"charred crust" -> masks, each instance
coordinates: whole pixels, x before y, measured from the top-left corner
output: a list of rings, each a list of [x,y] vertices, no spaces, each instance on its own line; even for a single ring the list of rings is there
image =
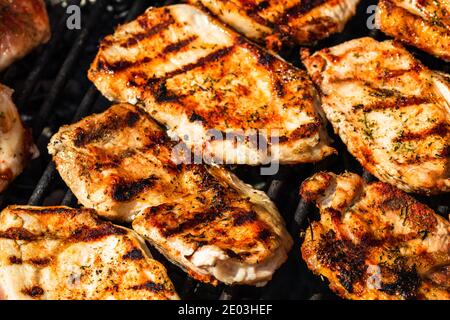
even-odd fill
[[[23,263],[23,260],[21,258],[14,256],[10,256],[9,259],[10,264],[11,264],[15,265],[13,264],[19,265]]]
[[[172,237],[182,233],[195,227],[201,224],[208,223],[213,221],[217,219],[221,214],[215,209],[200,213],[195,213],[193,217],[184,221],[174,228],[165,228],[163,224],[160,225],[162,230],[162,234],[166,237]]]
[[[329,0],[302,0],[302,1],[290,7],[285,10],[278,20],[280,22],[277,24],[286,24],[293,19],[294,19],[309,12],[318,6],[322,5],[323,4]]]
[[[272,232],[268,229],[266,228],[264,228],[258,232],[258,234],[257,238],[261,241],[266,242],[272,236]]]
[[[259,13],[259,12],[264,10],[268,8],[270,6],[270,2],[265,0],[259,3],[251,2],[244,2],[245,11],[247,15],[248,16],[252,18],[253,18],[253,20],[262,25],[270,28],[274,28],[275,24],[270,21],[262,17]]]
[[[12,211],[16,213],[20,213],[22,212],[28,214],[38,214],[45,215],[50,214],[48,215],[59,214],[57,215],[64,214],[69,214],[71,215],[77,212],[77,210],[75,210],[63,207],[57,207],[53,208],[49,207],[42,208],[36,207],[29,207],[23,208],[17,207],[12,210]]]
[[[123,254],[123,259],[128,260],[140,260],[144,259],[144,257],[141,250],[136,248],[133,248],[133,249],[124,255]]]
[[[163,291],[164,291],[164,286],[151,281],[148,281],[148,282],[138,285],[131,287],[132,290],[145,290],[157,293]]]
[[[121,202],[125,202],[130,201],[138,196],[138,195],[147,190],[155,185],[155,183],[159,178],[153,175],[150,177],[133,181],[128,181],[120,177],[116,179],[116,181],[112,184],[110,193],[112,198],[116,201]]]
[[[344,239],[337,239],[335,231],[330,230],[320,238],[317,251],[317,257],[320,262],[333,271],[338,273],[337,279],[347,292],[352,293],[355,283],[360,282],[363,278],[366,272],[367,268],[365,261],[367,253],[367,249],[368,243],[362,242],[358,245],[355,245],[352,241]]]
[[[103,139],[114,132],[118,131],[123,128],[130,127],[134,127],[140,118],[140,113],[132,111],[128,111],[124,116],[110,115],[101,123],[88,129],[78,128],[75,131],[75,137],[73,142],[76,147],[82,147],[87,145],[87,144],[99,141]]]
[[[250,212],[242,212],[238,213],[233,216],[233,225],[236,226],[240,226],[244,225],[248,223],[252,223],[256,221],[257,220],[257,216],[256,212],[252,211],[248,211]]]
[[[230,46],[223,48],[219,49],[205,56],[200,58],[195,62],[185,65],[178,69],[172,71],[160,78],[153,78],[148,80],[148,85],[153,85],[156,83],[161,83],[168,79],[172,78],[180,74],[182,74],[194,69],[201,67],[203,67],[207,64],[218,60],[225,57],[233,52],[235,46]]]
[[[39,286],[34,286],[30,288],[24,288],[22,291],[22,293],[29,296],[33,298],[37,298],[43,295],[44,294],[44,290]]]
[[[12,227],[14,228],[10,228],[5,231],[1,231],[0,234],[0,238],[3,238],[17,240],[33,241],[39,238],[38,237],[38,236],[32,233],[26,229],[24,228],[16,227]]]
[[[225,252],[230,258],[235,259],[240,261],[244,261],[247,256],[251,255],[251,253],[247,252],[240,252],[238,253],[230,249],[224,249]]]
[[[392,100],[388,100],[384,99],[372,104],[363,107],[364,112],[380,110],[392,109],[396,109],[410,106],[415,105],[426,104],[432,101],[425,97],[419,97],[415,96],[407,97],[401,96],[403,97],[398,97]],[[380,98],[382,98],[387,95],[395,95],[389,91],[384,91],[382,92],[378,91],[373,94]]]
[[[104,223],[98,227],[94,228],[90,228],[86,226],[84,226],[74,231],[69,239],[69,240],[83,242],[87,242],[96,241],[105,237],[113,235],[126,235],[127,231],[121,228],[117,227],[110,223]]]
[[[182,97],[182,96],[177,95],[167,88],[167,85],[166,80],[162,80],[164,81],[159,81],[152,83],[150,80],[147,84],[155,99],[158,103],[168,103],[179,102]]]
[[[205,121],[205,118],[201,116],[194,111],[193,111],[190,116],[189,119],[190,122],[200,121],[203,122]]]
[[[119,43],[119,46],[127,48],[134,45],[143,40],[150,38],[167,29],[168,27],[176,22],[174,18],[170,14],[170,12],[165,12],[166,16],[166,19],[159,23],[150,27],[148,24],[148,21],[147,17],[138,18],[137,21],[139,24],[145,31],[139,33],[133,34],[125,40]]]
[[[418,291],[421,281],[419,276],[414,265],[412,268],[407,268],[401,265],[394,266],[394,270],[389,270],[395,275],[395,281],[388,283],[382,282],[379,290],[386,293],[390,295],[399,295],[406,299],[413,299],[417,298]]]
[[[424,138],[430,136],[434,135],[443,137],[447,135],[449,132],[449,124],[440,122],[431,128],[422,130],[423,131],[417,132],[410,132],[404,133],[399,137],[398,137],[393,141],[396,142],[402,142],[419,140]]]
[[[417,232],[422,232],[425,230],[432,233],[436,228],[438,222],[433,211],[425,205],[417,201],[402,191],[390,185],[381,182],[373,184],[373,186],[376,190],[378,194],[383,194],[384,200],[378,204],[379,208],[384,211],[398,211],[405,224],[406,223]]]

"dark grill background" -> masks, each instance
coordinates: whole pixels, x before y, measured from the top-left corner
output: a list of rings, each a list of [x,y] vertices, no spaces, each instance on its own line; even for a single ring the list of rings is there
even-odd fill
[[[76,200],[57,174],[46,149],[49,139],[62,125],[74,122],[87,115],[105,110],[111,103],[101,96],[87,78],[87,70],[96,53],[99,39],[113,32],[115,26],[126,21],[132,20],[149,6],[158,6],[175,3],[180,1],[122,0],[97,0],[95,4],[88,4],[82,8],[82,30],[68,30],[66,26],[67,15],[62,5],[48,6],[52,29],[52,40],[12,66],[0,75],[1,82],[15,89],[14,100],[27,126],[33,129],[33,135],[41,153],[40,157],[32,162],[28,169],[16,179],[7,191],[0,196],[0,208],[10,204],[63,205],[77,206]],[[192,299],[337,299],[328,288],[326,282],[315,276],[307,269],[300,255],[301,233],[311,220],[318,218],[317,210],[299,199],[298,189],[301,182],[315,172],[328,169],[337,173],[349,170],[361,174],[369,181],[373,179],[349,154],[339,138],[330,132],[340,153],[317,164],[290,166],[282,166],[278,174],[272,177],[260,177],[258,168],[244,166],[229,167],[245,181],[266,192],[275,202],[286,221],[288,228],[296,242],[288,260],[277,272],[271,282],[263,288],[243,286],[228,287],[221,285],[215,287],[197,282],[169,262],[157,252],[152,249],[155,258],[165,264],[181,298]],[[368,18],[367,7],[378,2],[375,0],[362,0],[357,13],[343,32],[319,43],[312,50],[334,45],[351,39],[369,35],[381,40],[386,38],[378,31],[367,30],[366,23]],[[448,217],[450,201],[448,195],[432,197],[416,197],[443,215]],[[425,64],[434,69],[450,72],[450,65],[416,50],[411,49]],[[287,60],[301,67],[298,57],[299,47],[282,54]],[[79,4],[81,1],[67,1],[71,4]]]

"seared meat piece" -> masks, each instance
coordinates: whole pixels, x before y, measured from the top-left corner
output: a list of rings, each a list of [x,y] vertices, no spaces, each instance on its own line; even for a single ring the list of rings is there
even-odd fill
[[[247,37],[272,49],[279,50],[283,45],[304,44],[311,44],[343,30],[348,20],[355,14],[357,6],[360,0],[253,0],[235,0],[231,1],[225,0],[189,0],[189,2],[196,5],[220,19]]]
[[[384,182],[389,183],[405,191],[432,194],[450,192],[450,132],[449,128],[450,112],[450,87],[447,75],[431,71],[414,58],[400,45],[392,41],[378,42],[370,38],[362,38],[345,43],[329,49],[321,50],[305,61],[308,70],[323,94],[322,102],[327,117],[350,151],[367,170]]]
[[[302,255],[308,266],[315,273],[325,276],[330,282],[331,289],[344,298],[353,299],[450,299],[450,222],[436,214],[429,208],[391,185],[380,182],[366,184],[357,174],[347,173],[338,176],[332,173],[321,172],[315,175],[304,182],[301,188],[301,196],[308,201],[314,201],[320,209],[321,217],[320,221],[314,222],[307,228],[302,250]]]
[[[12,206],[2,211],[0,217],[0,299],[47,299],[51,300],[68,299],[159,299],[177,299],[178,297],[164,267],[152,258],[143,240],[134,231],[99,220],[92,209],[73,209],[65,207],[46,207]]]
[[[218,282],[261,285],[270,280],[275,271],[285,260],[293,241],[285,229],[283,220],[274,205],[265,194],[246,185],[231,173],[219,167],[209,167],[198,165],[178,165],[174,162],[184,149],[167,138],[164,132],[143,109],[127,104],[113,106],[103,114],[90,116],[76,124],[64,127],[52,138],[49,147],[61,176],[84,206],[97,209],[100,215],[111,219],[133,221],[133,228],[147,239],[169,259],[185,270],[193,277],[205,282]]]
[[[377,16],[377,20],[383,32],[406,43],[414,46],[450,62],[450,0],[381,0],[379,3],[379,10]]]
[[[0,84],[0,192],[4,191],[8,185],[14,178],[20,174],[31,158],[38,155],[37,149],[34,145],[29,131],[24,128],[19,115],[15,106],[11,99],[13,91],[9,88]]]
[[[194,7],[186,5],[176,5],[162,8],[150,9],[134,21],[118,28],[115,33],[102,41],[99,52],[89,72],[89,77],[107,98],[121,102],[140,103],[159,122],[168,127],[171,135],[178,136],[194,151],[217,163],[259,164],[279,161],[283,163],[298,163],[318,161],[335,151],[328,144],[328,138],[324,128],[324,121],[319,112],[319,101],[314,87],[305,72],[272,55],[242,38]]]
[[[48,41],[50,37],[50,28],[44,0],[0,0],[0,71],[8,66],[16,60],[24,56],[35,47],[40,44]]]

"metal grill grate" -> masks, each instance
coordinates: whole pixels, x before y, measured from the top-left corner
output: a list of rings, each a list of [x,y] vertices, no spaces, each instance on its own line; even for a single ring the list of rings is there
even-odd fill
[[[96,52],[99,39],[112,32],[114,27],[123,22],[132,20],[147,7],[173,3],[178,1],[149,1],[98,0],[93,4],[88,4],[82,8],[82,30],[67,30],[65,9],[59,5],[48,7],[52,24],[53,36],[50,42],[0,75],[0,81],[16,89],[15,100],[26,124],[32,128],[41,154],[0,198],[0,205],[16,204],[77,206],[75,198],[56,173],[55,166],[47,154],[46,147],[50,137],[61,125],[74,122],[92,113],[103,111],[110,105],[86,78],[87,69]],[[266,192],[277,205],[286,221],[288,228],[296,242],[288,260],[275,275],[273,280],[263,289],[245,286],[234,287],[205,285],[188,277],[181,270],[174,266],[155,250],[151,249],[155,258],[164,263],[181,297],[185,299],[324,299],[336,298],[328,289],[326,283],[311,274],[300,257],[300,233],[307,225],[308,221],[317,218],[317,211],[298,197],[298,187],[303,180],[318,171],[327,170],[338,172],[349,170],[362,174],[367,181],[373,179],[349,154],[339,138],[330,133],[336,141],[335,145],[340,154],[316,164],[296,166],[283,166],[275,177],[261,177],[257,168],[239,166],[230,168],[245,181]],[[349,23],[344,32],[319,43],[314,49],[330,46],[358,37],[370,35],[382,40],[383,36],[377,31],[370,31],[366,28],[367,6],[377,4],[376,0],[362,2],[355,18]],[[450,199],[440,196],[418,198],[443,215],[449,215]],[[450,72],[449,65],[418,51],[414,51],[421,60],[432,68]],[[283,57],[300,67],[297,47],[291,51],[283,53]],[[69,4],[79,4],[81,1],[69,1]]]

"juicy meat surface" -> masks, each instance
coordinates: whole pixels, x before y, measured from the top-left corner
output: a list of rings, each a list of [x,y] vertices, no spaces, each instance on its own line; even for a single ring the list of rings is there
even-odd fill
[[[152,258],[143,240],[134,231],[99,220],[93,209],[73,209],[66,207],[49,207],[9,206],[0,213],[0,299],[42,299],[55,300],[132,299],[150,299],[154,300],[179,299],[164,267]]]
[[[319,99],[312,83],[305,72],[252,44],[193,6],[185,5],[175,5],[166,7],[149,9],[134,21],[119,27],[114,34],[106,37],[101,43],[99,52],[89,71],[89,77],[104,95],[111,100],[142,105],[159,122],[168,127],[170,135],[177,136],[198,154],[202,153],[207,162],[254,165],[276,161],[283,163],[301,163],[318,161],[335,151],[327,145],[329,141],[324,126],[324,120],[319,111]]]
[[[31,158],[38,155],[38,152],[32,141],[31,134],[23,126],[22,122],[15,106],[12,100],[12,95],[13,91],[9,88],[0,84],[0,192],[4,191],[8,185],[14,178],[20,174]]]
[[[450,0],[381,0],[379,3],[379,10],[377,16],[377,20],[383,32],[410,45],[417,47],[429,53],[450,62]]]
[[[323,172],[315,175],[304,182],[301,188],[301,195],[305,200],[315,202],[320,211],[320,221],[313,222],[306,230],[306,234],[302,247],[302,255],[308,266],[314,273],[325,276],[330,281],[330,288],[343,298],[372,300],[377,299],[450,299],[450,222],[405,193],[386,183],[379,182],[367,184],[357,175],[352,173],[336,174]]]
[[[419,62],[400,45],[392,41],[378,42],[370,38],[361,38],[344,43],[332,48],[321,50],[305,60],[305,64],[313,79],[322,91],[322,105],[327,117],[350,151],[366,169],[382,181],[389,183],[405,191],[427,194],[436,194],[450,191],[450,83],[448,75],[431,71]]]
[[[73,125],[63,127],[50,141],[49,150],[63,179],[84,206],[96,209],[101,216],[116,220],[132,221],[133,228],[142,235],[168,258],[195,278],[205,282],[218,282],[261,285],[270,280],[275,270],[285,261],[292,244],[292,239],[285,229],[284,222],[274,205],[264,193],[253,189],[223,168],[198,165],[177,165],[178,150],[179,144],[169,140],[165,133],[142,108],[126,104],[112,106],[102,114],[90,116]]]
[[[50,37],[50,28],[45,4],[43,0],[0,0],[0,71],[10,65],[10,64],[24,56],[35,47],[40,44],[48,41]]]
[[[359,0],[249,0],[188,0],[193,4],[212,14],[250,39],[258,43],[265,44],[268,48],[276,50],[284,46],[290,46],[296,44],[310,44],[327,37],[334,33],[341,32],[350,18],[354,16]]]

